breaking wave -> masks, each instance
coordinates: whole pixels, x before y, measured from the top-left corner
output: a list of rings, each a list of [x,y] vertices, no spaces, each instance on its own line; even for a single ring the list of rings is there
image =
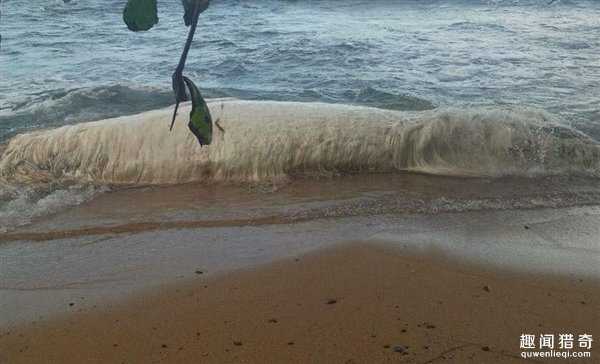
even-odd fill
[[[73,185],[69,186],[22,186],[1,186],[5,188],[0,188],[0,233],[8,232],[9,228],[13,228],[30,223],[33,219],[50,214],[55,213],[65,208],[78,205],[82,203],[90,200],[99,193],[106,191],[106,187],[98,187],[90,185]]]
[[[70,89],[57,89],[41,91],[19,99],[0,100],[0,143],[18,134],[43,128],[51,128],[133,114],[171,105],[174,100],[172,90],[152,87],[131,87],[119,84],[114,84],[94,87],[85,87]],[[410,95],[391,93],[367,87],[356,90],[346,90],[331,94],[324,94],[309,88],[287,91],[239,89],[231,88],[212,89],[208,88],[203,89],[204,97],[215,98],[232,97],[238,99],[252,100],[299,101],[305,102],[324,101],[332,103],[351,103],[359,105],[398,110],[424,110],[436,108],[430,101]],[[234,77],[247,71],[241,64],[226,61],[217,68],[224,74]]]
[[[19,135],[11,139],[0,160],[0,177],[8,183],[31,184],[61,181],[99,184],[172,184],[192,182],[271,182],[289,179],[297,175],[324,175],[365,172],[384,172],[407,171],[459,176],[535,176],[572,174],[594,176],[600,175],[600,144],[582,133],[562,125],[548,113],[524,108],[502,108],[451,109],[411,112],[332,104],[261,101],[212,100],[209,104],[214,119],[219,119],[226,133],[217,132],[211,147],[200,147],[186,126],[189,106],[183,106],[172,133],[167,132],[171,108],[94,122],[84,123]]]
[[[19,101],[7,102],[0,113],[0,141],[21,132],[35,129],[60,126],[73,123],[94,120],[99,120],[117,116],[133,114],[159,107],[166,107],[173,102],[172,91],[148,87],[135,88],[114,84],[115,85],[69,89],[57,89],[39,92]]]

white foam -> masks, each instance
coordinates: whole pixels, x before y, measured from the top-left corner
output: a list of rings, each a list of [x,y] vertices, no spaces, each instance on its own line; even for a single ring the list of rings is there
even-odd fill
[[[0,161],[0,176],[7,181],[26,182],[39,182],[64,179],[84,182],[122,184],[166,184],[199,181],[271,181],[299,174],[324,174],[368,171],[373,172],[416,171],[436,174],[478,176],[533,175],[576,173],[599,175],[600,147],[594,140],[563,126],[543,112],[525,109],[452,109],[417,112],[404,112],[354,106],[313,103],[226,100],[208,102],[214,119],[218,119],[226,131],[223,135],[216,127],[212,146],[201,147],[187,128],[189,104],[181,108],[174,130],[169,134],[168,127],[172,108],[146,112],[142,114],[73,125],[16,136],[10,142]]]
[[[66,207],[78,205],[93,198],[96,194],[104,191],[104,188],[96,188],[92,186],[64,186],[58,189],[47,191],[38,191],[29,187],[8,187],[0,188],[0,217],[0,233],[6,232],[20,226],[28,224],[34,219],[39,217],[57,212]]]

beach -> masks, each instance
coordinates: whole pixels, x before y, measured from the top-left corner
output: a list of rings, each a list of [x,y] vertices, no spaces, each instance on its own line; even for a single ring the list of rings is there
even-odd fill
[[[284,1],[214,1],[200,12],[177,0],[111,2],[10,0],[2,3],[2,46],[0,60],[0,363],[438,363],[600,362],[597,342],[600,329],[600,72],[600,3],[586,0]]]
[[[585,136],[544,126],[543,115],[479,110],[467,114],[433,111],[413,120],[409,114],[355,106],[261,101],[215,100],[209,105],[220,113],[225,130],[210,147],[200,148],[180,122],[166,139],[162,124],[170,109],[22,134],[12,139],[0,159],[0,171],[10,199],[5,203],[4,230],[0,236],[0,330],[0,359],[7,363],[204,362],[211,363],[356,362],[455,362],[500,363],[521,362],[520,335],[594,334],[598,328],[600,197],[597,186],[598,144]],[[534,136],[544,136],[529,150]],[[266,132],[256,133],[261,124],[268,127]],[[467,134],[469,142],[455,136]]]
[[[418,363],[513,363],[528,362],[520,357],[519,338],[522,333],[595,332],[599,329],[600,290],[598,280],[502,272],[457,263],[440,255],[408,255],[383,245],[353,242],[341,244],[322,250],[249,269],[243,269],[205,279],[200,272],[181,283],[165,286],[118,303],[79,310],[78,302],[69,308],[69,313],[59,317],[2,330],[0,337],[0,361],[8,363],[129,363],[134,362],[157,363],[285,363],[374,363],[395,362]]]
[[[0,320],[0,363],[128,363],[132,362],[201,363],[372,363],[397,362],[420,363],[514,363],[548,359],[521,358],[520,336],[524,334],[596,333],[600,327],[600,285],[596,247],[600,214],[596,205],[553,208],[493,209],[482,203],[479,210],[424,212],[396,206],[395,200],[410,201],[398,186],[420,185],[427,205],[436,205],[438,195],[452,192],[452,179],[413,175],[379,176],[295,182],[277,191],[259,192],[233,186],[199,191],[197,185],[122,190],[108,193],[77,207],[38,220],[2,237],[2,316]],[[471,193],[482,196],[476,189],[477,183],[489,188],[489,181],[455,180],[457,188],[469,182]],[[193,195],[210,210],[195,211],[189,203]],[[584,362],[593,362],[597,353],[593,345],[590,358],[578,359]],[[529,193],[524,183],[520,192],[534,199]],[[425,188],[446,185],[446,190]],[[115,225],[128,219],[130,224]]]

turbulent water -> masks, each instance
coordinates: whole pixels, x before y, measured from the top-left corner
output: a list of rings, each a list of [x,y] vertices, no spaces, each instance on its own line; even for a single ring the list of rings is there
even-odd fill
[[[231,181],[280,181],[303,175],[406,171],[458,176],[585,176],[593,181],[600,176],[600,37],[600,3],[592,1],[312,1],[215,1],[201,17],[199,30],[185,72],[201,86],[208,97],[231,98],[210,103],[215,118],[221,117],[225,130],[209,148],[200,148],[185,128],[185,108],[173,134],[166,133],[170,110],[159,110],[173,103],[169,80],[186,36],[179,0],[166,0],[159,3],[159,24],[149,32],[131,33],[121,21],[123,1],[44,1],[11,0],[2,2],[0,61],[0,211],[0,228],[91,199],[104,185]]]

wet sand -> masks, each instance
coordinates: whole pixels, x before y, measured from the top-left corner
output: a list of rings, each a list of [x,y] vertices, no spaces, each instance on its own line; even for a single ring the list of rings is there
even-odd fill
[[[377,244],[347,243],[323,250],[257,267],[209,277],[200,271],[183,283],[167,285],[116,304],[106,304],[80,311],[76,302],[69,308],[72,312],[53,319],[9,328],[0,332],[0,363],[350,363],[375,363],[392,362],[415,363],[512,363],[525,362],[519,355],[519,336],[523,333],[599,333],[600,329],[600,284],[596,281],[569,276],[557,277],[528,274],[504,273],[451,262],[440,255],[412,255]],[[581,362],[593,362],[599,354],[594,347],[591,358]]]

